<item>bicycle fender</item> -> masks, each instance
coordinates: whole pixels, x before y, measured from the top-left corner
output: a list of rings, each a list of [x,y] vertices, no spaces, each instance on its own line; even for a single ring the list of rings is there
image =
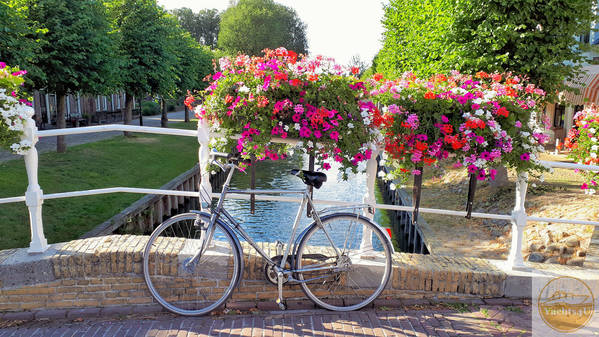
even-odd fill
[[[228,224],[217,218],[217,223],[219,223],[225,231],[226,230],[229,233],[233,239],[234,244],[236,247],[240,255],[240,262],[239,266],[240,270],[240,276],[237,281],[236,288],[238,287],[243,277],[244,267],[244,252],[239,240],[235,233]],[[206,212],[195,210],[191,210],[190,213],[198,214],[206,217],[210,219],[210,214]]]

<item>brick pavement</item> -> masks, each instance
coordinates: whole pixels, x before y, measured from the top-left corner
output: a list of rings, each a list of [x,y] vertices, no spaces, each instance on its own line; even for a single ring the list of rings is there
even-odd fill
[[[179,337],[206,336],[274,336],[386,336],[531,336],[531,307],[521,304],[514,306],[503,306],[491,305],[471,306],[467,312],[463,306],[452,309],[444,305],[403,307],[390,310],[363,310],[355,312],[342,313],[319,310],[301,310],[281,312],[240,312],[234,311],[218,316],[191,318],[166,314],[138,315],[62,320],[41,320],[24,322],[16,321],[0,321],[0,337],[35,336],[84,336],[88,337],[133,336]]]

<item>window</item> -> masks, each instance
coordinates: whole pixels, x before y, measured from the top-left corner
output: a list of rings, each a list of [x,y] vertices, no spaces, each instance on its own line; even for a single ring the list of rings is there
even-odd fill
[[[563,128],[564,126],[565,109],[565,105],[560,104],[556,104],[555,107],[553,126],[557,128]]]
[[[100,96],[97,96],[96,99],[96,111],[100,111],[101,110],[100,103]]]
[[[70,99],[70,95],[68,95],[65,97],[66,113],[66,117],[69,118],[71,113]]]
[[[102,110],[106,111],[108,110],[107,107],[107,98],[106,96],[102,97],[104,98],[103,101],[103,105],[104,109]]]
[[[588,44],[590,41],[590,32],[588,32],[579,36],[579,40],[581,43]]]
[[[119,94],[121,93],[117,94],[117,109],[120,109],[121,107],[121,94]]]

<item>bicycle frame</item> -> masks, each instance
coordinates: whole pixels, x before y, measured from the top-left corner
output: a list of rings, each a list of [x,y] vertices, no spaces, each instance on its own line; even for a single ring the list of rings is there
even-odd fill
[[[229,226],[242,236],[268,263],[277,267],[277,270],[285,274],[291,274],[297,272],[304,272],[322,270],[329,270],[337,268],[333,266],[329,267],[308,268],[300,269],[285,269],[285,264],[291,253],[291,249],[296,238],[297,232],[303,211],[307,204],[312,208],[311,216],[318,225],[323,226],[319,214],[315,210],[313,202],[310,196],[308,187],[304,189],[282,190],[263,190],[247,189],[241,190],[229,189],[230,182],[234,172],[235,168],[231,167],[229,171],[216,206],[212,211],[210,221],[206,230],[207,235],[203,235],[202,248],[192,258],[188,263],[192,264],[200,257],[211,242],[215,227],[216,221],[222,216],[228,220],[222,222]],[[246,194],[298,194],[302,195],[302,200],[294,221],[291,234],[281,262],[279,266],[259,247],[251,237],[223,206],[227,193]],[[326,237],[331,245],[334,249],[337,257],[341,257],[341,254],[335,246],[331,237],[325,228],[322,227]]]

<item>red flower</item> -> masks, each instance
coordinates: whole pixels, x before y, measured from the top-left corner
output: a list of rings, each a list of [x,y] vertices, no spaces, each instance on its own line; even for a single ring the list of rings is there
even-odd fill
[[[269,101],[267,97],[263,96],[259,96],[257,99],[257,106],[261,108],[267,106],[269,103]]]
[[[230,95],[226,95],[225,99],[225,103],[228,104],[232,102],[233,101],[233,97]]]
[[[298,79],[293,79],[289,81],[290,85],[295,86],[297,86],[301,84],[301,81]]]
[[[297,53],[291,50],[288,50],[287,55],[288,53],[288,62],[292,64],[295,64],[297,59]]]
[[[318,74],[309,74],[307,77],[308,80],[311,81],[318,81]]]
[[[360,68],[358,67],[352,67],[351,70],[352,74],[356,75],[360,73]]]
[[[436,97],[436,95],[431,91],[427,91],[424,96],[425,99],[435,99]]]
[[[495,74],[491,75],[493,81],[496,82],[500,82],[502,79],[502,75],[500,74]]]
[[[285,73],[281,73],[277,72],[276,74],[275,72],[275,79],[280,80],[286,80],[288,79],[288,75]]]
[[[509,113],[507,109],[504,107],[500,107],[496,112],[497,114],[501,116],[508,117]]]
[[[441,128],[441,131],[446,134],[450,134],[453,133],[453,129],[452,125],[448,124],[443,124]]]
[[[373,78],[375,81],[379,81],[382,80],[383,76],[381,73],[375,73],[373,77]]]

